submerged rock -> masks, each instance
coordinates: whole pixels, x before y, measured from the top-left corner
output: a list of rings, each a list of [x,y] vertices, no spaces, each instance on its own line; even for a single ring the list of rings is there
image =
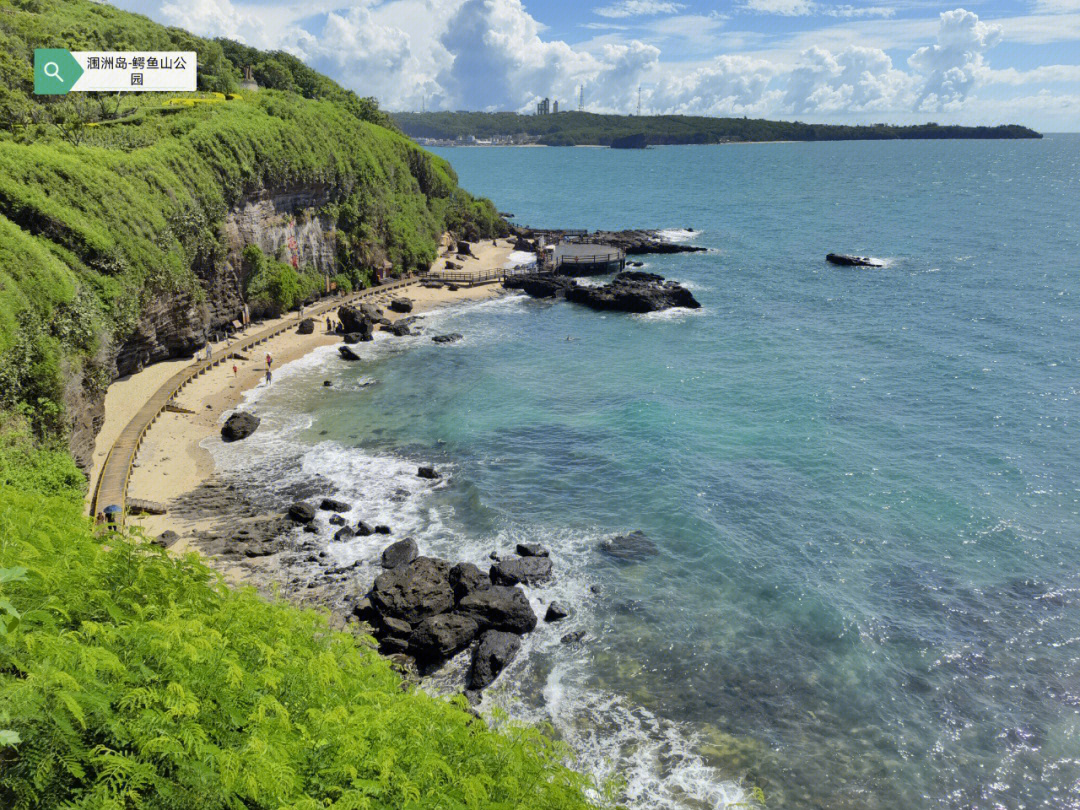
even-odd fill
[[[364,537],[372,535],[374,533],[374,529],[368,524],[362,520],[358,522],[356,532],[358,536]]]
[[[532,543],[519,543],[516,547],[517,554],[522,557],[549,557],[549,550],[540,545]]]
[[[422,466],[418,468],[417,476],[424,479],[433,480],[437,480],[441,478],[441,476],[433,466]]]
[[[338,349],[341,358],[348,361],[359,361],[361,358],[351,349],[345,345],[341,345]]]
[[[446,344],[455,342],[462,339],[463,335],[460,333],[448,333],[450,334],[437,335],[432,337],[432,341],[438,344]],[[453,286],[452,284],[447,286]]]
[[[621,535],[603,540],[599,546],[601,552],[617,560],[627,562],[640,562],[655,556],[660,552],[657,547],[642,531],[633,531],[625,535]]]
[[[471,690],[480,690],[489,686],[514,659],[520,650],[522,639],[518,634],[496,630],[489,630],[483,634],[475,653],[469,677],[469,685]]]
[[[224,441],[229,442],[241,440],[246,438],[255,432],[261,422],[260,418],[246,412],[238,411],[230,416],[221,428],[221,434]]]

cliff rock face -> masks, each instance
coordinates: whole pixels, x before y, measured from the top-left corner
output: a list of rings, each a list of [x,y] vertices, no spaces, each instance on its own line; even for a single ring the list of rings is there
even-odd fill
[[[114,378],[132,374],[153,363],[181,357],[191,357],[204,344],[211,333],[242,317],[244,280],[241,251],[249,244],[257,244],[265,254],[302,267],[310,265],[323,272],[336,272],[336,232],[334,222],[317,211],[330,201],[330,190],[322,185],[283,189],[263,189],[244,198],[226,214],[220,232],[220,252],[196,257],[193,269],[202,291],[200,295],[187,291],[159,291],[151,298],[134,330],[108,352],[104,362]],[[81,375],[72,379],[65,392],[65,405],[71,420],[70,448],[79,466],[88,470],[94,450],[94,440],[104,418],[104,391],[97,391]],[[252,318],[264,314],[252,311]]]

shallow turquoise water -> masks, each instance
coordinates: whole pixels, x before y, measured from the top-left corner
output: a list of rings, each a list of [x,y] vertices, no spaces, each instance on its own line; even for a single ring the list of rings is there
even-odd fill
[[[322,352],[286,370],[254,404],[268,418],[263,446],[222,449],[219,458],[238,472],[274,465],[281,480],[319,475],[419,540],[427,551],[483,561],[489,551],[532,537],[554,548],[559,581],[537,600],[557,597],[577,608],[568,626],[542,629],[492,698],[521,716],[550,719],[582,751],[587,768],[628,776],[627,799],[638,807],[712,807],[737,794],[732,782],[763,785],[771,808],[1080,808],[1080,261],[1080,136],[1052,136],[1041,141],[793,144],[663,148],[637,152],[591,149],[442,149],[468,189],[489,196],[524,224],[577,227],[692,227],[709,253],[647,258],[648,269],[690,284],[705,309],[676,317],[602,315],[570,305],[513,298],[436,315],[430,330],[464,332],[465,341],[441,348],[424,339],[375,342],[358,368]],[[594,551],[601,537],[639,527],[662,552],[641,564],[615,565]],[[412,476],[417,459],[434,460],[451,472],[446,486],[427,492]],[[836,269],[822,260],[830,250],[885,258],[884,269]],[[591,634],[583,649],[558,644],[558,635],[578,626]],[[338,557],[372,559],[376,547],[333,547]]]

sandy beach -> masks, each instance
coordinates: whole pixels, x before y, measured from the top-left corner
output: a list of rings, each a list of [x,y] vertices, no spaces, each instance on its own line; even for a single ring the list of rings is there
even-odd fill
[[[212,455],[200,445],[209,437],[219,433],[223,415],[235,408],[245,391],[264,383],[267,353],[272,357],[274,371],[322,346],[341,342],[341,336],[326,332],[325,317],[317,321],[315,333],[306,336],[289,329],[261,346],[241,360],[220,365],[189,383],[176,399],[177,404],[193,413],[164,412],[152,426],[141,445],[130,479],[128,497],[166,504],[197,489],[215,475]],[[111,385],[105,399],[105,421],[97,439],[90,482],[94,484],[112,444],[148,397],[177,371],[194,362],[191,358],[153,364],[138,373],[118,380]],[[403,317],[388,310],[389,298],[402,295],[413,300],[413,315],[468,301],[482,300],[503,294],[501,284],[496,283],[453,289],[425,287],[417,283],[369,298],[391,321]],[[169,529],[181,537],[170,549],[179,552],[192,550],[189,540],[194,531],[204,530],[213,517],[194,520],[169,512],[163,515],[130,516],[127,525],[140,528],[152,538]],[[463,266],[462,270],[484,272],[504,267],[512,251],[511,243],[501,239],[472,245],[476,257],[462,260],[449,254],[446,242],[432,269],[444,267],[447,257]],[[283,318],[254,325],[249,329],[259,331],[277,324],[297,320],[297,313],[289,313]],[[238,569],[223,572],[232,579],[242,576]]]

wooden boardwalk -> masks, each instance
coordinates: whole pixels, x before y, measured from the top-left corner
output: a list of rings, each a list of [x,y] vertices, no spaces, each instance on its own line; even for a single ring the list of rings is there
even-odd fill
[[[140,446],[149,429],[177,394],[192,380],[231,358],[235,354],[248,350],[298,326],[298,321],[289,319],[283,322],[213,352],[210,359],[197,361],[175,374],[151,395],[136,414],[124,428],[111,447],[98,476],[91,505],[91,515],[96,515],[107,506],[116,505],[122,508],[117,521],[123,526],[127,512],[127,490],[133,465]],[[363,290],[354,294],[312,306],[305,311],[304,316],[316,318],[341,306],[415,283],[416,279],[410,278]]]

